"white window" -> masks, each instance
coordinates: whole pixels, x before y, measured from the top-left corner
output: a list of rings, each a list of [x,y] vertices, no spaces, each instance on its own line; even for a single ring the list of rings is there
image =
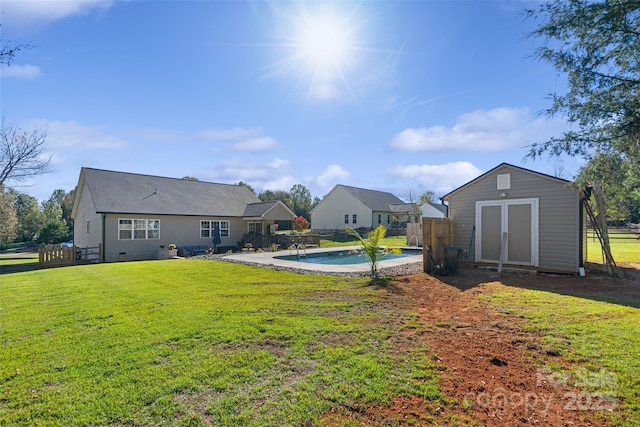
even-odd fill
[[[344,223],[347,224],[349,223],[349,216],[350,215],[346,214],[344,216]]]
[[[352,217],[352,223],[355,224],[357,223],[357,214],[353,214]]]
[[[200,220],[200,238],[213,238],[216,227],[219,228],[221,237],[229,237],[230,229],[230,221],[206,220]]]
[[[119,219],[118,228],[118,236],[119,240],[141,240],[160,239],[160,220],[156,219]]]
[[[86,221],[86,235],[90,235],[90,221],[88,218]]]
[[[132,232],[132,226],[133,220],[129,219],[120,219],[119,222],[118,228],[119,236],[119,240],[133,239]]]

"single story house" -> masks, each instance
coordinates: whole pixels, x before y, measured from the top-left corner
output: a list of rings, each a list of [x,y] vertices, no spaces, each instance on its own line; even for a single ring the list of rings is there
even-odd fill
[[[403,227],[407,222],[419,222],[419,209],[414,203],[406,203],[391,193],[337,184],[310,212],[312,231],[323,232],[344,230],[347,226],[355,229],[362,228],[371,229],[383,224],[387,228]]]
[[[74,221],[74,242],[77,247],[95,247],[102,244],[102,262],[148,259],[154,258],[162,246],[174,244],[180,247],[213,247],[213,237],[217,229],[220,233],[219,248],[236,248],[247,233],[273,233],[275,221],[292,221],[296,215],[280,201],[263,202],[246,186],[232,185],[104,170],[83,167],[80,172],[71,216]]]
[[[550,272],[579,273],[586,259],[586,219],[580,192],[568,181],[513,165],[503,163],[442,197],[448,204],[448,218],[453,221],[453,241],[448,244],[468,251],[467,258],[479,265],[498,265],[502,253],[504,266]]]
[[[442,204],[438,204],[426,202],[420,206],[420,210],[423,217],[428,218],[443,218],[447,217],[447,206]]]

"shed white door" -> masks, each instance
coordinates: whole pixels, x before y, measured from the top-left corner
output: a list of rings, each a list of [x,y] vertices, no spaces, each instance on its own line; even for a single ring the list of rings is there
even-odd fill
[[[501,247],[503,232],[507,234],[503,263],[510,264],[538,266],[538,198],[522,199],[476,202],[476,227],[475,262],[497,263],[500,259]]]

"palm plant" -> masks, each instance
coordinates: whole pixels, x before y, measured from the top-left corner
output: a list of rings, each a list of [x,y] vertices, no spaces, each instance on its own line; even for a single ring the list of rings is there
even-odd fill
[[[349,234],[355,236],[360,242],[363,251],[368,258],[368,262],[371,268],[371,274],[373,278],[378,278],[378,262],[386,255],[390,253],[400,253],[400,249],[395,248],[382,247],[380,244],[384,238],[387,230],[383,225],[379,225],[377,228],[370,232],[367,239],[363,238],[355,229],[348,227],[344,230]]]

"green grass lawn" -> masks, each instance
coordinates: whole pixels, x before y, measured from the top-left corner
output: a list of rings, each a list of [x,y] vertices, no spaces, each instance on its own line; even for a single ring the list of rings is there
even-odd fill
[[[545,346],[576,365],[569,371],[564,365],[550,366],[559,380],[581,388],[581,394],[572,402],[577,404],[574,410],[596,411],[601,415],[610,414],[613,425],[628,426],[640,426],[640,329],[640,309],[618,304],[604,302],[546,292],[511,288],[503,289],[487,298],[503,311],[524,316],[528,321],[530,328],[542,332]],[[609,414],[609,408],[616,411]]]
[[[353,421],[332,421],[328,413],[354,413],[369,405],[386,405],[393,396],[423,396],[436,408],[454,404],[443,399],[437,386],[439,368],[419,339],[411,339],[411,332],[422,331],[414,313],[387,305],[388,290],[368,285],[368,279],[302,275],[215,261],[173,260],[88,265],[0,275],[0,425],[82,426],[113,425],[361,425]],[[504,311],[526,317],[530,328],[543,332],[545,344],[576,365],[566,378],[592,396],[604,395],[616,404],[613,422],[622,426],[640,425],[640,309],[623,305],[538,291],[499,287],[489,301]],[[563,366],[550,366],[562,374]],[[0,268],[7,266],[0,257]]]
[[[27,253],[25,254],[12,254],[0,256],[0,267],[19,264],[38,262],[38,254]]]
[[[301,275],[214,261],[172,260],[78,266],[2,275],[0,290],[0,425],[80,426],[115,425],[200,425],[206,423],[228,426],[265,425],[319,425],[331,411],[356,411],[368,404],[387,404],[393,396],[423,396],[438,406],[444,405],[437,385],[438,373],[426,349],[417,347],[401,332],[419,328],[413,313],[393,311],[385,303],[386,290],[368,286],[366,279]]]
[[[640,263],[640,241],[633,239],[610,239],[611,252],[615,261],[618,262],[631,262]],[[587,242],[587,260],[593,262],[602,263],[603,261],[601,246],[598,239],[589,238]]]
[[[35,270],[39,268],[38,261],[39,261],[38,254],[33,254],[29,253],[27,254],[13,254],[0,256],[0,275],[5,274]]]

